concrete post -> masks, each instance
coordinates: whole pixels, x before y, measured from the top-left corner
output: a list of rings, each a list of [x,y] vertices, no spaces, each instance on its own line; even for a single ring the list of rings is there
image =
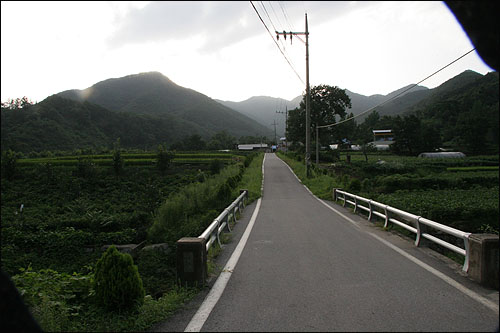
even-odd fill
[[[340,188],[333,188],[333,201],[336,202],[337,200],[337,190],[340,190]]]
[[[192,237],[185,237],[178,240],[176,244],[177,248],[176,256],[177,262],[176,264],[177,268],[177,280],[180,285],[184,287],[189,286],[202,288],[205,284],[206,279],[208,275],[207,270],[206,240],[202,238]]]
[[[499,290],[499,236],[492,234],[471,234],[468,239],[470,252],[469,261],[468,276],[482,285]]]

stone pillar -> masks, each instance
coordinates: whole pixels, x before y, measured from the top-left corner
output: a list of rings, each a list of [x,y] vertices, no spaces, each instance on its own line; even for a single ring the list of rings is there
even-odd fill
[[[499,236],[492,234],[471,234],[469,237],[469,249],[470,253],[469,260],[468,276],[482,285],[499,290]]]
[[[176,254],[177,264],[177,281],[184,287],[188,286],[201,288],[205,285],[205,281],[208,275],[207,270],[206,240],[202,238],[192,237],[184,237],[177,241],[177,250]]]

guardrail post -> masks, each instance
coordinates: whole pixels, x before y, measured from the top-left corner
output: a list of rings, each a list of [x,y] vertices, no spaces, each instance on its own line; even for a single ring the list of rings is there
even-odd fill
[[[354,198],[354,211],[352,212],[356,213],[357,207],[357,197],[356,196],[352,197]]]
[[[180,285],[184,287],[189,286],[202,288],[205,284],[207,276],[207,264],[206,241],[205,239],[196,237],[185,237],[178,240],[176,244],[177,246],[176,256],[177,262],[176,261],[177,271],[177,280]]]
[[[240,196],[243,192],[247,192],[246,193],[242,201],[243,205],[243,209],[244,208],[246,207],[246,203],[248,199],[248,190],[246,189],[240,189]]]
[[[492,234],[471,234],[468,239],[470,254],[469,259],[468,276],[482,285],[499,290],[499,236]]]
[[[219,247],[222,247],[222,244],[220,240],[220,236],[219,229],[221,225],[221,222],[218,218],[217,220],[216,236],[218,243]]]
[[[389,213],[387,209],[388,206],[386,204],[384,207],[385,219],[384,228],[387,228],[389,220]]]
[[[336,202],[337,200],[337,190],[340,190],[337,188],[333,188],[333,195],[332,193],[333,197],[333,201]]]
[[[371,221],[373,211],[372,204],[371,205],[372,200],[369,200],[368,205],[369,203],[369,212],[368,221]]]
[[[425,225],[421,224],[420,221],[421,216],[420,216],[416,219],[417,233],[416,235],[415,246],[419,247],[418,246],[421,244],[422,240],[422,233],[424,233],[426,228],[425,229]]]
[[[231,232],[231,228],[229,224],[229,211],[226,207],[225,211],[226,209],[227,213],[225,216],[226,225],[228,232]]]

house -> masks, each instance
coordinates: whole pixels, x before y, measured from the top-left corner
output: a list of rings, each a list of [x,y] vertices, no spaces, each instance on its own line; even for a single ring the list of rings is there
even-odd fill
[[[377,150],[389,150],[391,144],[395,143],[394,138],[394,134],[392,130],[390,129],[385,129],[381,130],[372,130],[373,136],[374,141],[369,144],[373,145]]]
[[[383,130],[372,130],[373,136],[373,140],[374,142],[381,141],[393,141],[394,139],[394,135],[391,129],[387,129]]]

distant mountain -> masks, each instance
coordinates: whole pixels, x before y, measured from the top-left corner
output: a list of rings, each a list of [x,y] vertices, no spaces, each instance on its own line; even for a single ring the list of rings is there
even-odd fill
[[[241,102],[237,102],[217,100],[220,103],[245,115],[274,130],[272,124],[275,119],[278,123],[277,130],[280,136],[284,133],[285,125],[284,115],[275,113],[279,109],[284,111],[286,105],[290,111],[298,107],[303,99],[303,95],[300,95],[290,101],[284,99],[265,96],[255,96]],[[417,86],[402,94],[397,99],[377,108],[380,115],[392,115],[402,113],[408,108],[414,105],[429,94],[429,89],[422,86]],[[392,92],[387,95],[376,95],[366,96],[350,91],[346,89],[346,93],[351,99],[352,108],[346,111],[357,115],[386,101],[401,93],[413,85],[409,85]],[[358,123],[364,119],[369,113],[357,119]]]
[[[230,108],[235,110],[248,117],[253,119],[262,125],[272,130],[274,136],[274,125],[271,125],[276,121],[277,124],[276,129],[278,136],[283,136],[285,131],[285,114],[278,113],[275,111],[285,112],[286,109],[291,110],[299,106],[301,96],[300,96],[291,101],[280,98],[276,98],[267,96],[255,96],[241,102],[237,102],[217,100],[216,101]]]
[[[175,119],[191,126],[189,130],[180,134],[186,136],[194,134],[198,134],[207,139],[217,132],[225,130],[234,137],[263,135],[270,136],[271,132],[268,128],[198,92],[177,85],[159,72],[148,72],[102,81],[84,90],[71,90],[60,92],[58,96],[82,102],[87,101],[101,106],[112,111],[125,112],[135,114],[144,114],[163,118],[169,121]]]

